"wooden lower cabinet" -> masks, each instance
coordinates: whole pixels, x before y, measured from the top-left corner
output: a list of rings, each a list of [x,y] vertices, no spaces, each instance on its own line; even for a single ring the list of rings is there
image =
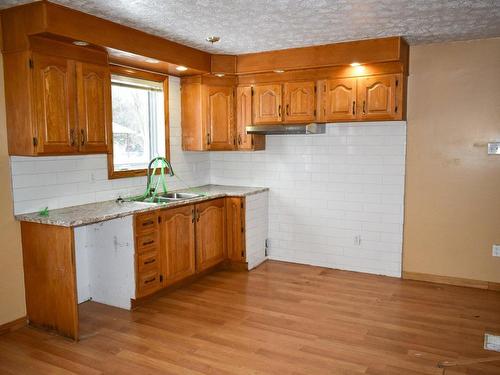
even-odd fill
[[[160,289],[170,286],[195,274],[206,270],[221,263],[227,259],[226,242],[226,198],[220,198],[197,204],[193,204],[136,215],[135,220],[136,262],[136,298],[141,298],[154,293]]]
[[[228,259],[234,262],[245,262],[246,257],[245,250],[245,198],[235,197],[228,197],[226,200],[227,240],[227,247]]]
[[[159,236],[160,232],[158,223],[160,222],[159,210],[136,215],[134,219],[135,249],[136,294],[136,298],[144,297],[157,291],[161,288],[162,282],[159,251],[160,247]]]
[[[194,204],[182,207],[164,210],[161,214],[161,247],[162,269],[164,277],[163,282],[163,286],[169,285],[187,277],[195,273],[195,235]]]
[[[198,272],[205,270],[223,261],[226,256],[226,222],[225,199],[222,198],[209,201],[196,205],[196,267]]]

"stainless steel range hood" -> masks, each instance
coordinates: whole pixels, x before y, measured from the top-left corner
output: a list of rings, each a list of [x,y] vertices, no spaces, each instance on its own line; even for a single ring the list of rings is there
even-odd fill
[[[296,134],[324,134],[326,129],[325,128],[325,124],[309,123],[311,124],[302,124],[298,125],[294,124],[285,124],[249,126],[246,127],[247,134],[279,135]]]

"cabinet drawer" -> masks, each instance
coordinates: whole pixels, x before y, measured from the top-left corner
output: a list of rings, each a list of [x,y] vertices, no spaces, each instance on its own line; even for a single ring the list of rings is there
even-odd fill
[[[136,251],[137,253],[141,253],[147,251],[152,250],[157,248],[159,243],[159,233],[157,232],[153,232],[145,234],[136,237]]]
[[[149,232],[154,231],[158,229],[158,215],[157,211],[152,213],[148,213],[139,215],[136,216],[135,221],[136,235]]]
[[[148,271],[157,270],[158,270],[159,266],[159,261],[158,252],[156,251],[149,251],[138,255],[137,257],[138,271],[140,273]]]
[[[159,289],[161,285],[160,280],[160,275],[158,271],[151,271],[138,274],[138,280],[137,293],[139,297],[152,293]]]

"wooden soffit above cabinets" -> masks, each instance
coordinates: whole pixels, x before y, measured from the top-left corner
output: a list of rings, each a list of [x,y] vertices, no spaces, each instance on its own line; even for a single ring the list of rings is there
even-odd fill
[[[315,46],[247,54],[237,56],[237,74],[251,74],[269,72],[276,70],[295,70],[321,68],[337,66],[346,66],[354,62],[364,65],[391,62],[402,62],[407,73],[409,53],[409,46],[402,37],[390,37],[388,38],[374,39]]]
[[[74,40],[81,40],[97,46],[128,52],[135,55],[144,56],[175,65],[182,65],[195,70],[197,74],[211,72],[211,54],[156,36],[144,32],[46,1],[41,1],[7,9],[2,11],[3,49],[4,53],[21,51],[29,48],[29,36],[36,34],[50,34]]]

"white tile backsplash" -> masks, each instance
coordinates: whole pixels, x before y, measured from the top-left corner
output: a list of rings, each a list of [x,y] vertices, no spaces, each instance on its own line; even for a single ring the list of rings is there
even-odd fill
[[[328,124],[326,135],[308,135],[267,136],[266,150],[258,152],[183,152],[181,148],[180,105],[180,80],[171,76],[169,97],[170,105],[171,161],[177,176],[191,186],[211,183],[233,185],[266,186],[270,188],[269,199],[269,257],[273,259],[394,276],[401,275],[401,270],[406,122],[392,122]],[[61,157],[11,157],[14,209],[16,214],[37,211],[47,206],[51,209],[105,200],[142,193],[145,188],[145,177],[107,180],[107,162],[105,154]],[[186,187],[178,178],[169,178],[169,188],[176,189]],[[358,235],[361,239],[360,244],[354,241]]]
[[[11,157],[11,162],[14,203],[15,214],[38,211],[46,207],[53,209],[111,199],[115,199],[119,196],[128,196],[144,192],[146,181],[145,177],[138,177],[122,179],[108,180],[107,175],[107,155],[83,155],[77,156],[43,157]],[[188,184],[193,186],[207,184],[210,180],[210,162],[208,153],[195,153],[183,152],[181,148],[180,108],[180,80],[174,76],[169,78],[169,104],[171,143],[171,160],[176,176],[169,178],[169,188],[174,189],[184,188],[185,184],[180,181],[179,177]]]
[[[258,152],[223,152],[210,154],[211,183],[232,185],[267,186],[271,188],[269,203],[269,258],[293,262],[394,276],[401,276],[401,267],[406,128],[406,122],[376,122],[372,123],[327,124],[327,135],[309,135],[267,136],[266,150]],[[361,239],[360,244],[354,241],[358,235]]]

